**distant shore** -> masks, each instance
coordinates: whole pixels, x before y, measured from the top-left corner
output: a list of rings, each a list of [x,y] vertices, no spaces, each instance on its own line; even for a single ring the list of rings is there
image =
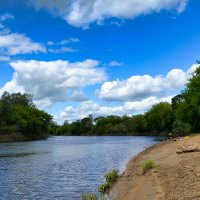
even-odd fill
[[[110,200],[179,200],[187,200],[192,199],[196,200],[200,199],[200,192],[199,188],[200,184],[200,152],[195,152],[179,154],[176,153],[177,149],[178,148],[188,144],[195,144],[200,143],[200,135],[189,137],[190,138],[174,141],[162,142],[147,149],[139,154],[135,157],[131,159],[127,165],[126,169],[116,184],[113,188],[110,195]],[[156,168],[148,172],[144,175],[142,172],[142,165],[145,161],[150,159],[155,160]]]
[[[22,134],[18,133],[10,133],[12,134],[0,135],[0,143],[7,143],[16,142],[31,141],[46,139],[48,138],[48,136],[44,137],[27,137]]]

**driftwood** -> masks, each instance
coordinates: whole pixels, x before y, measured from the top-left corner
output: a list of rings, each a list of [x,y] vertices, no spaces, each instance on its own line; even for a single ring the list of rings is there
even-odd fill
[[[180,147],[177,149],[176,153],[180,154],[183,153],[196,152],[200,152],[200,144],[198,143],[194,144],[190,144],[184,145]]]

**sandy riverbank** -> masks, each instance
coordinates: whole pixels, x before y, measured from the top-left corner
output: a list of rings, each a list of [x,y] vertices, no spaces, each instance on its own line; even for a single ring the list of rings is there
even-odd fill
[[[200,135],[179,141],[175,141],[163,142],[152,147],[147,149],[130,160],[122,177],[120,177],[118,181],[114,187],[111,192],[111,199],[114,200],[200,200],[200,152],[196,152],[179,154],[176,153],[177,149],[178,148],[186,144],[193,144],[200,143]],[[144,161],[150,159],[154,160],[157,166],[156,168],[150,171],[144,175],[142,173],[142,165]]]

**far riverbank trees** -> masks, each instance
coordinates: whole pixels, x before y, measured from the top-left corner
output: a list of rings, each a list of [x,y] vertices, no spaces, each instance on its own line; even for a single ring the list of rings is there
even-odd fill
[[[67,118],[65,122],[62,126],[57,127],[56,132],[57,135],[168,135],[171,131],[175,135],[183,135],[191,133],[196,133],[200,132],[200,67],[198,67],[188,82],[185,89],[179,94],[173,98],[171,104],[166,102],[162,102],[155,105],[149,110],[144,114],[129,116],[114,116],[98,117],[93,119],[92,115],[89,116],[71,123],[67,123]]]

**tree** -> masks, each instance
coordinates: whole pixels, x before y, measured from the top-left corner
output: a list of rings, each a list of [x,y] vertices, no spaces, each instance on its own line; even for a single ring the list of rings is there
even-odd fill
[[[146,114],[147,126],[147,130],[151,132],[158,133],[158,134],[162,132],[167,132],[171,131],[172,127],[173,119],[173,114],[171,104],[170,104],[166,102],[162,102],[153,106]]]
[[[188,124],[186,124],[179,120],[177,120],[173,123],[173,127],[172,131],[175,136],[182,136],[187,135],[189,134],[191,130],[191,126]]]
[[[1,121],[0,122],[1,127],[0,133],[4,129],[3,133],[6,134],[5,131],[4,127],[15,127],[14,133],[15,132],[17,132],[22,134],[28,139],[32,139],[43,138],[47,136],[53,123],[53,119],[52,116],[45,112],[37,109],[32,100],[32,95],[28,94],[15,93],[11,94],[7,92],[4,92],[0,100],[0,117]]]
[[[198,67],[192,76],[189,80],[186,86],[186,88],[182,93],[182,99],[175,111],[175,114],[176,118],[186,124],[189,124],[191,127],[192,132],[198,132],[200,129],[200,67]]]

